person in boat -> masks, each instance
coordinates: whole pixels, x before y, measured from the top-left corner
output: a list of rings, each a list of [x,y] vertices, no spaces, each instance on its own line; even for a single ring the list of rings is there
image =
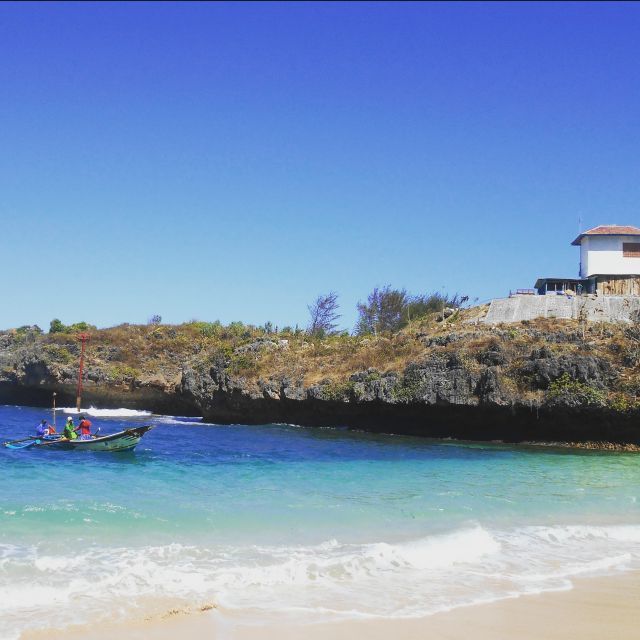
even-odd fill
[[[76,433],[80,430],[80,439],[92,439],[91,429],[92,423],[83,416],[80,416],[80,421],[77,428],[75,429]]]
[[[43,438],[51,433],[51,428],[47,421],[43,419],[36,429],[36,436],[39,438]]]
[[[73,417],[68,417],[68,418],[63,431],[63,437],[69,440],[73,440],[78,437],[75,426],[73,422]]]

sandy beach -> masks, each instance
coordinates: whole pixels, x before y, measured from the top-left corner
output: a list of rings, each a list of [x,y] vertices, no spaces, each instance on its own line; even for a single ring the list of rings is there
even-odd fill
[[[296,624],[273,621],[258,624],[241,616],[213,609],[200,612],[172,612],[163,616],[129,622],[125,624],[101,625],[99,629],[81,626],[57,630],[50,629],[22,634],[21,640],[81,640],[105,640],[116,637],[126,640],[167,640],[179,637],[183,640],[221,639],[226,640],[292,640],[303,637],[307,640],[344,640],[360,637],[371,639],[415,640],[426,637],[450,640],[513,638],[520,640],[567,640],[577,638],[584,640],[611,638],[630,640],[637,638],[640,621],[640,572],[631,572],[620,575],[577,580],[571,590],[526,596],[485,604],[463,607],[419,619],[399,620],[386,619],[332,622],[321,624]]]

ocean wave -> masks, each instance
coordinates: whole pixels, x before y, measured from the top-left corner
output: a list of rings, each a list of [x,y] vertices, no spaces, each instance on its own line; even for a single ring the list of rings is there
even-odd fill
[[[94,417],[138,417],[151,416],[153,412],[142,410],[135,410],[123,408],[113,409],[100,409],[93,407],[86,408],[79,411],[74,407],[62,407],[57,410],[67,414],[85,414]]]
[[[154,421],[156,424],[171,425],[191,425],[202,426],[203,422],[201,417],[185,416],[167,416],[161,415],[159,416],[154,416]]]
[[[460,531],[450,534],[431,537],[394,545],[382,543],[373,546],[372,550],[380,559],[394,566],[401,564],[421,570],[445,567],[460,563],[468,563],[479,559],[486,555],[497,553],[500,549],[500,543],[487,531],[479,527]]]
[[[72,552],[49,545],[27,546],[0,544],[0,616],[11,629],[25,630],[31,623],[31,613],[37,608],[39,621],[58,624],[84,623],[99,610],[109,617],[132,615],[147,602],[160,600],[187,607],[196,602],[215,602],[225,608],[302,615],[308,620],[321,611],[323,618],[366,617],[402,618],[423,616],[461,606],[546,591],[571,588],[571,578],[577,575],[598,575],[640,567],[640,526],[540,526],[498,530],[475,525],[443,534],[396,542],[342,543],[334,539],[317,545],[243,546],[206,546],[175,544],[134,548],[93,546]],[[94,608],[76,606],[90,597]]]
[[[604,527],[600,526],[582,525],[569,525],[565,526],[537,526],[522,528],[523,535],[534,537],[553,544],[561,544],[570,541],[581,540],[600,539],[624,542],[635,542],[640,543],[640,526],[634,525],[612,525]]]

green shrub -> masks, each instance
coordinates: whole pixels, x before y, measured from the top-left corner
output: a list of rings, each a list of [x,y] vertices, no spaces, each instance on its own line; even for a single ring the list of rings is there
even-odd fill
[[[67,333],[75,333],[86,332],[91,330],[95,330],[98,328],[95,326],[87,323],[87,322],[82,321],[77,323],[67,326]]]
[[[49,333],[62,333],[66,332],[67,328],[59,319],[53,319],[50,323]]]
[[[54,360],[61,363],[65,364],[69,364],[74,363],[76,359],[68,350],[68,349],[62,346],[54,344],[49,344],[44,347],[44,351]]]
[[[622,393],[615,393],[610,396],[608,402],[608,406],[615,411],[623,413],[631,410],[636,408],[636,404],[635,399],[632,399]]]
[[[391,392],[392,398],[397,401],[403,403],[409,403],[414,401],[421,393],[424,386],[424,382],[418,378],[406,377],[406,376],[395,385]]]
[[[256,358],[252,354],[244,353],[235,354],[230,358],[229,368],[230,372],[236,375],[243,373],[248,373],[256,369]]]
[[[123,364],[118,364],[111,367],[110,372],[110,377],[117,380],[130,378],[135,379],[140,376],[140,371],[132,366]]]
[[[217,337],[221,334],[223,327],[219,320],[212,322],[206,322],[194,320],[184,326],[190,327],[202,336],[208,338],[213,337]]]
[[[561,404],[574,407],[581,406],[606,406],[606,395],[603,391],[585,383],[576,380],[570,377],[568,373],[564,373],[563,375],[551,383],[546,393],[546,398],[549,403],[554,404]]]
[[[218,321],[213,322],[205,322],[199,323],[200,325],[199,330],[201,335],[208,338],[212,337],[216,337],[220,334],[222,327],[221,323]]]
[[[39,335],[43,333],[42,329],[37,325],[24,325],[17,328],[16,332],[19,336],[27,334],[35,334]]]
[[[340,382],[331,382],[324,384],[322,388],[323,392],[323,399],[330,401],[344,401],[349,399],[353,392],[355,383],[350,380]]]
[[[50,324],[49,334],[58,333],[78,333],[90,331],[95,331],[97,327],[88,323],[83,321],[69,325],[66,325],[58,319],[53,319]]]

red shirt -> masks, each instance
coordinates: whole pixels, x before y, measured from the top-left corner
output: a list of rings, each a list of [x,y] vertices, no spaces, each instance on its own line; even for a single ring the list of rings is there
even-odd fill
[[[92,425],[91,422],[86,419],[84,419],[79,422],[79,427],[81,431],[81,435],[90,435],[90,429]]]

